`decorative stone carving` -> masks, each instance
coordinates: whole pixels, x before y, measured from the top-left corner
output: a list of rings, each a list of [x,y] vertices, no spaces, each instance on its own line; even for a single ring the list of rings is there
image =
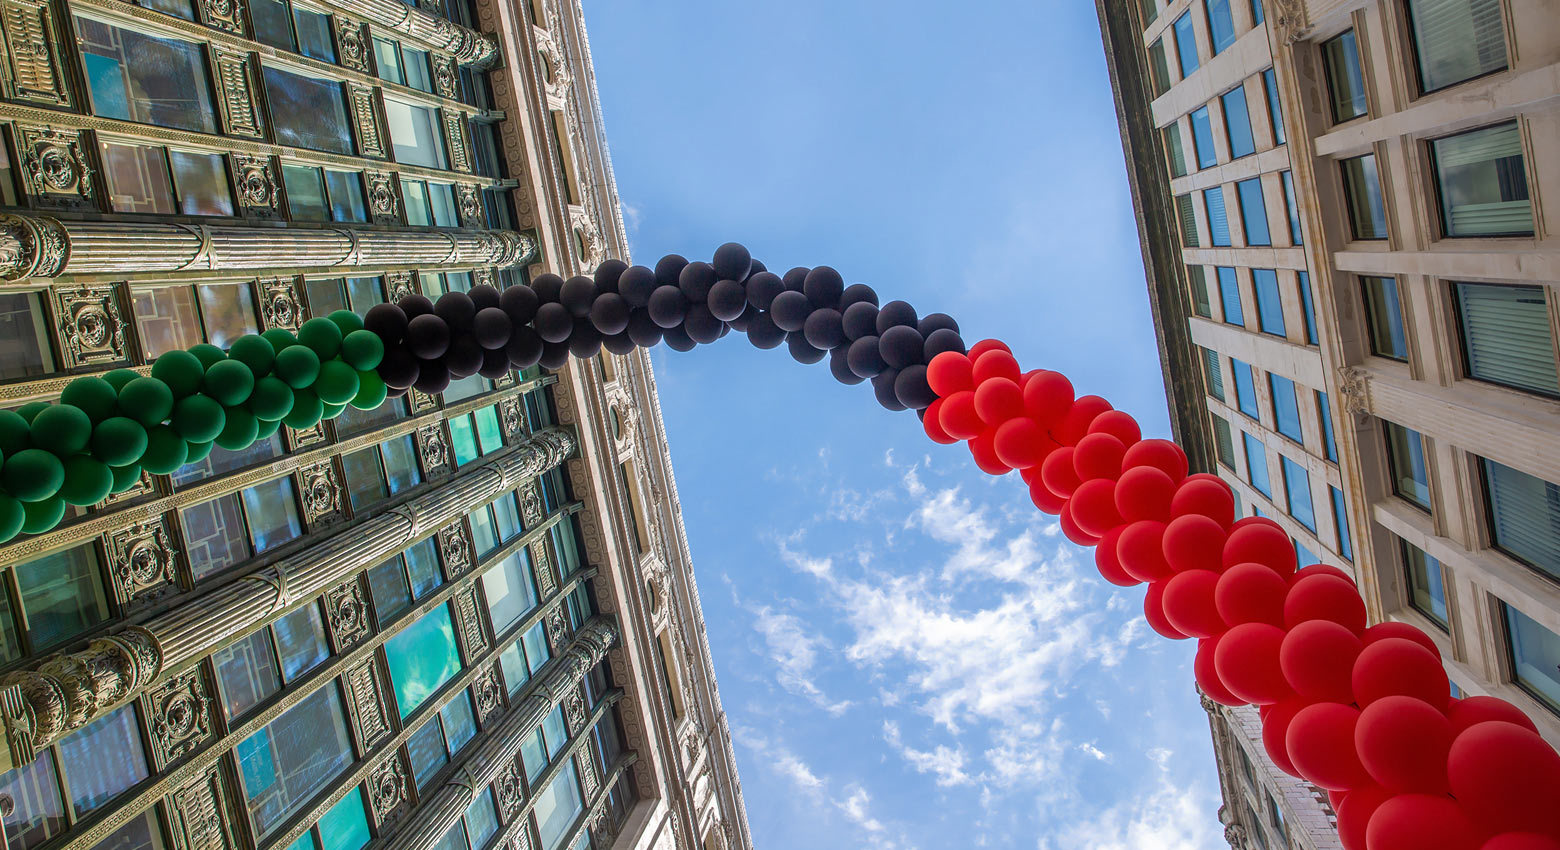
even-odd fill
[[[369,62],[369,39],[362,23],[339,14],[335,16],[338,53],[342,66],[365,73],[371,73]]]
[[[211,28],[241,36],[245,36],[245,30],[238,0],[199,0],[197,5],[201,23]]]
[[[367,186],[367,197],[371,221],[375,224],[400,224],[401,220],[398,182],[392,173],[384,171],[366,170],[364,176]]]
[[[573,209],[570,214],[574,233],[576,259],[582,268],[593,268],[598,265],[605,259],[605,242],[599,227],[593,217],[583,209]]]
[[[377,825],[383,827],[396,820],[406,810],[409,800],[407,774],[402,765],[398,751],[393,750],[386,759],[377,765],[370,771],[367,783],[371,808]]]
[[[36,208],[69,210],[93,207],[95,202],[96,175],[89,162],[87,151],[89,145],[84,142],[80,131],[37,125],[17,124],[18,147],[22,157],[22,175],[25,189]]]
[[[442,109],[444,134],[451,169],[466,173],[472,172],[467,141],[466,116],[459,111]]]
[[[600,786],[600,778],[596,769],[596,764],[589,751],[585,750],[576,755],[575,760],[577,773],[581,783],[584,798],[588,800],[594,796]]]
[[[574,688],[563,701],[563,709],[571,737],[577,734],[583,729],[586,720],[585,701],[579,688]]]
[[[177,552],[163,520],[160,516],[105,535],[105,546],[113,579],[113,590],[118,604],[123,608],[137,602],[147,602],[177,591],[176,560]]]
[[[463,226],[479,228],[485,226],[485,217],[478,188],[474,184],[456,183],[454,187],[458,212]]]
[[[416,0],[416,6],[420,9],[429,13],[429,14],[442,17],[444,14],[443,4],[442,0]]]
[[[549,611],[544,621],[550,649],[553,655],[561,654],[567,646],[569,637],[567,621],[560,604]]]
[[[1307,12],[1305,0],[1274,0],[1275,8],[1270,11],[1269,15],[1272,19],[1277,34],[1284,44],[1293,44],[1308,37],[1313,29]]]
[[[494,786],[504,821],[509,824],[524,806],[524,781],[521,767],[518,761],[511,761],[495,781]]]
[[[113,284],[84,284],[73,288],[53,290],[53,295],[58,331],[66,368],[104,365],[124,360],[126,356],[125,325]]]
[[[333,462],[328,459],[299,468],[297,472],[297,483],[307,522],[311,528],[332,523],[343,519],[341,493],[342,489]]]
[[[147,494],[154,492],[155,486],[152,476],[144,470],[138,479],[127,489],[118,493],[111,494],[96,506],[100,510],[127,503]]]
[[[298,283],[295,277],[264,279],[260,280],[261,306],[261,314],[266,330],[278,328],[295,331],[301,324],[303,312],[298,293]]]
[[[348,99],[358,142],[358,153],[363,156],[378,159],[384,159],[386,155],[378,116],[380,111],[377,102],[376,91],[373,87],[347,82]]]
[[[221,765],[216,765],[200,777],[171,795],[170,815],[174,844],[180,850],[228,850],[235,845],[223,814],[229,810],[221,778]]]
[[[54,40],[56,29],[53,6],[41,0],[18,0],[2,5],[8,75],[4,74],[4,90],[7,98],[35,104],[57,107],[73,106]]]
[[[457,73],[452,59],[447,55],[433,52],[430,56],[433,76],[434,90],[440,97],[454,100],[459,98],[459,87]]]
[[[588,828],[595,846],[611,847],[615,836],[610,816],[604,807],[602,810],[595,813],[589,822]]]
[[[450,471],[448,448],[442,425],[438,423],[418,427],[416,440],[422,468],[426,475],[430,477]]]
[[[256,156],[233,153],[229,155],[240,212],[247,217],[264,220],[272,220],[280,217],[279,204],[280,195],[271,158],[267,156]]]
[[[512,396],[499,401],[498,412],[501,425],[506,442],[514,440],[523,435],[524,421],[520,398]],[[534,491],[534,487],[530,488]]]
[[[328,591],[324,597],[328,624],[333,646],[338,653],[350,648],[369,635],[370,629],[368,610],[360,583],[354,578]]]
[[[327,435],[325,431],[325,423],[322,421],[306,429],[296,430],[288,426],[283,426],[287,445],[290,450],[296,451],[323,444],[327,441]]]
[[[437,532],[436,537],[443,563],[444,572],[447,580],[453,580],[466,573],[473,565],[472,548],[464,522],[459,521]]]
[[[211,50],[215,60],[215,74],[220,95],[218,99],[223,126],[226,134],[259,139],[263,134],[259,108],[254,93],[259,87],[257,73],[249,53],[235,51],[212,45]]]
[[[371,659],[348,671],[346,678],[350,699],[350,711],[360,744],[366,749],[374,745],[391,731],[385,709],[375,662]]]
[[[416,289],[410,272],[399,271],[386,273],[385,278],[386,287],[391,301],[398,301],[402,298],[415,293]]]
[[[48,659],[35,670],[17,670],[0,679],[0,687],[9,691],[0,698],[6,709],[6,730],[15,765],[32,762],[38,750],[141,690],[161,668],[162,650],[154,635],[142,626],[130,626],[121,632],[92,641],[84,651]]]
[[[66,231],[59,221],[45,216],[0,214],[0,279],[14,281],[37,277],[55,277],[63,271],[69,259],[70,247]]]
[[[209,699],[199,668],[193,668],[170,679],[147,694],[145,698],[145,708],[149,721],[154,759],[160,769],[196,749],[213,737]]]
[[[479,722],[484,722],[503,706],[503,689],[500,685],[497,671],[493,665],[488,665],[476,676],[471,687],[475,700]]]
[[[479,612],[481,605],[477,598],[476,586],[470,586],[457,593],[454,598],[457,622],[460,638],[459,642],[467,664],[471,663],[488,649],[489,643],[482,624],[482,618]]]
[[[1369,415],[1371,409],[1369,386],[1369,374],[1365,369],[1355,366],[1347,366],[1339,369],[1337,374],[1344,410],[1357,416]]]
[[[437,399],[432,395],[413,389],[407,394],[412,414],[418,414],[434,410],[438,407]]]
[[[559,49],[552,36],[548,35],[537,37],[536,46],[541,68],[545,93],[549,98],[560,101],[566,99],[571,79],[566,58]]]

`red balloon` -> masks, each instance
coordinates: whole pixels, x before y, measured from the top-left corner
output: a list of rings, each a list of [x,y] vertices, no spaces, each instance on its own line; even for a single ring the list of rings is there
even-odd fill
[[[923,419],[923,427],[928,437],[939,444],[952,444],[958,442],[958,438],[950,436],[943,430],[940,420],[941,409],[945,402],[944,398],[938,398],[927,407]]]
[[[998,350],[1011,353],[1011,350],[1008,345],[998,340],[992,339],[986,339],[978,342],[971,346],[968,353],[968,356],[971,361],[977,360],[980,355],[992,350]]]
[[[1155,582],[1150,584],[1144,601],[1144,612],[1145,618],[1152,629],[1161,636],[1174,640],[1187,639],[1187,635],[1183,634],[1170,623],[1163,609],[1163,582]]]
[[[991,377],[977,385],[974,394],[976,412],[988,426],[995,426],[1023,414],[1022,394],[1015,381],[1004,377]],[[986,357],[1002,356],[1002,352],[991,352]]]
[[[1226,483],[1215,478],[1192,476],[1181,483],[1172,502],[1172,514],[1176,517],[1195,514],[1206,516],[1216,521],[1224,528],[1228,528],[1233,521],[1234,515],[1233,493]]]
[[[1162,522],[1170,519],[1170,504],[1175,492],[1175,484],[1167,474],[1154,466],[1140,466],[1127,469],[1120,475],[1115,492],[1117,511],[1128,521],[1151,519]],[[1085,437],[1086,441],[1093,437]]]
[[[1125,452],[1125,447],[1120,440],[1109,434],[1089,434],[1080,439],[1074,449],[1073,462],[1075,472],[1082,481],[1104,478],[1115,480],[1120,474],[1122,458]]]
[[[1215,595],[1215,602],[1222,617],[1232,625],[1251,622],[1282,626],[1284,622],[1282,613],[1289,586],[1273,570],[1261,564],[1247,563],[1228,568],[1221,576]]]
[[[1262,707],[1262,744],[1270,760],[1283,771],[1292,776],[1299,775],[1289,757],[1287,750],[1286,737],[1289,726],[1295,715],[1310,703],[1297,696],[1292,696],[1279,702]]]
[[[1017,469],[1029,468],[1038,465],[1046,456],[1047,452],[1054,444],[1043,429],[1031,419],[1021,416],[1002,423],[994,432],[993,445],[997,456],[1005,465]]]
[[[1392,797],[1381,804],[1371,816],[1366,835],[1366,847],[1370,850],[1476,850],[1479,843],[1474,825],[1455,801],[1443,795],[1403,794]]]
[[[1359,638],[1345,627],[1328,620],[1310,620],[1293,627],[1286,635],[1280,649],[1279,661],[1286,680],[1297,693],[1309,700],[1348,703],[1353,703],[1352,668],[1362,648]]]
[[[1301,777],[1325,789],[1346,790],[1370,784],[1370,778],[1361,763],[1355,748],[1355,732],[1360,713],[1354,706],[1325,702],[1307,706],[1299,711],[1289,725],[1286,735],[1286,751]]]
[[[1069,499],[1081,482],[1078,478],[1074,469],[1072,459],[1075,450],[1070,446],[1064,446],[1049,453],[1041,464],[1041,478],[1047,488],[1053,493]]]
[[[1228,706],[1238,706],[1248,704],[1229,692],[1219,679],[1214,664],[1214,656],[1219,637],[1200,639],[1194,661],[1194,678],[1205,695],[1216,702]]]
[[[973,391],[963,390],[942,399],[943,404],[939,412],[940,424],[944,432],[957,439],[964,440],[976,438],[985,428],[974,405],[974,395]]]
[[[1444,712],[1447,708],[1450,695],[1448,679],[1438,659],[1421,645],[1403,638],[1387,638],[1366,645],[1353,665],[1351,680],[1356,702],[1363,708],[1386,696],[1403,695],[1417,698]]]
[[[1125,587],[1135,586],[1141,582],[1122,569],[1117,554],[1117,545],[1119,538],[1124,531],[1124,527],[1117,527],[1102,537],[1095,549],[1095,559],[1097,568],[1104,579],[1114,585]]]
[[[1162,536],[1165,528],[1164,524],[1144,519],[1127,525],[1122,532],[1117,544],[1118,561],[1125,572],[1141,581],[1153,582],[1168,578],[1172,572],[1162,556]]]
[[[960,391],[973,390],[974,385],[970,360],[967,356],[955,351],[946,351],[937,355],[927,366],[927,381],[934,392],[941,397],[946,397]]]
[[[1061,421],[1069,411],[1074,401],[1074,389],[1069,380],[1059,372],[1041,370],[1028,379],[1022,388],[1026,412],[1038,421],[1049,425]]]
[[[1225,529],[1215,521],[1200,514],[1186,514],[1169,521],[1163,537],[1163,555],[1172,569],[1178,571],[1197,569],[1219,572],[1222,568],[1221,554],[1226,537]],[[1123,474],[1121,485],[1127,487],[1129,476],[1148,475],[1152,472],[1162,472],[1155,467],[1137,467]],[[1134,519],[1123,510],[1123,517]],[[1162,517],[1136,517],[1140,518],[1163,519]],[[1154,481],[1164,482],[1165,478]]]
[[[1334,806],[1337,817],[1337,825],[1340,839],[1346,850],[1368,850],[1366,836],[1369,821],[1381,804],[1395,795],[1377,786],[1367,786],[1347,792],[1342,803]],[[1329,791],[1329,796],[1336,792]]]
[[[1064,505],[1058,517],[1061,530],[1068,540],[1082,546],[1089,546],[1097,544],[1100,538],[1084,531],[1077,524],[1073,516],[1073,506],[1070,500]]]
[[[1049,490],[1039,476],[1035,474],[1029,482],[1029,487],[1031,499],[1038,509],[1047,514],[1056,515],[1060,513],[1067,500],[1065,497],[1058,496]],[[1037,468],[1032,466],[1027,472]]]
[[[1277,702],[1290,695],[1291,691],[1281,671],[1278,656],[1284,633],[1280,628],[1263,623],[1246,623],[1232,628],[1220,639],[1215,655],[1215,667],[1220,679],[1231,693],[1244,700],[1259,705]]]
[[[1367,628],[1361,637],[1366,645],[1388,638],[1401,638],[1411,640],[1423,646],[1434,654],[1439,662],[1442,657],[1441,652],[1431,637],[1417,627],[1407,623],[1397,622],[1384,622]]]
[[[970,357],[972,364],[972,378],[977,388],[992,379],[1001,378],[1012,381],[1016,385],[1022,374],[1021,370],[1016,360],[1010,352],[1002,349],[992,349]]]
[[[1332,565],[1320,564],[1300,565],[1290,577],[1290,582],[1293,583],[1301,579],[1312,575],[1323,574],[1331,575],[1345,580],[1357,587],[1357,583],[1348,573]]]
[[[1373,779],[1381,786],[1396,793],[1423,793],[1440,795],[1448,793],[1447,760],[1453,737],[1452,725],[1443,714],[1424,702],[1405,696],[1389,696],[1376,701],[1362,711],[1355,732],[1355,746],[1362,764]]]
[[[978,467],[987,474],[1001,476],[1012,470],[1005,465],[997,454],[994,445],[994,432],[988,431],[968,442],[969,449]]]
[[[1490,696],[1471,696],[1452,701],[1447,713],[1447,717],[1451,724],[1455,735],[1459,734],[1464,730],[1479,723],[1494,721],[1500,721],[1515,724],[1537,733],[1537,728],[1532,719],[1520,709],[1505,700]]]
[[[1303,622],[1315,620],[1329,620],[1338,623],[1358,635],[1365,631],[1367,615],[1364,602],[1355,586],[1351,582],[1326,574],[1315,574],[1295,582],[1290,586],[1284,606],[1285,625],[1291,628]]]
[[[1073,494],[1070,500],[1074,520],[1085,533],[1098,537],[1118,525],[1122,524],[1122,520],[1115,507],[1114,490],[1116,482],[1106,479],[1096,479],[1082,483]]]
[[[1114,436],[1122,442],[1124,446],[1130,446],[1141,440],[1141,428],[1131,415],[1123,411],[1109,410],[1097,416],[1089,425],[1086,434],[1105,433]]]
[[[1472,725],[1457,735],[1450,749],[1447,765],[1452,793],[1481,829],[1489,833],[1512,832],[1534,832],[1560,840],[1560,755],[1536,733],[1516,724],[1494,721]]]
[[[1481,846],[1479,850],[1560,850],[1560,840],[1552,839],[1533,833],[1518,833],[1512,832],[1496,836],[1488,840]]]
[[[1354,791],[1345,791],[1325,790],[1329,804],[1335,814],[1342,803],[1342,801]]]
[[[1123,462],[1123,467],[1151,466],[1161,469],[1177,484],[1187,477],[1188,469],[1188,459],[1183,449],[1172,441],[1160,439],[1149,439],[1130,444]]]
[[[1099,396],[1087,395],[1077,398],[1067,413],[1060,422],[1051,429],[1053,437],[1063,445],[1075,445],[1087,432],[1088,427],[1096,416],[1112,408],[1108,402]]]
[[[1262,523],[1251,523],[1241,520],[1232,526],[1222,554],[1222,560],[1225,567],[1241,563],[1252,562],[1265,564],[1286,579],[1295,569],[1295,555],[1293,545],[1288,535],[1276,527]]]
[[[1176,630],[1191,637],[1206,638],[1221,634],[1226,631],[1227,625],[1219,616],[1214,603],[1214,590],[1219,578],[1218,574],[1203,570],[1195,570],[1176,574],[1163,583],[1163,606],[1166,617]]]

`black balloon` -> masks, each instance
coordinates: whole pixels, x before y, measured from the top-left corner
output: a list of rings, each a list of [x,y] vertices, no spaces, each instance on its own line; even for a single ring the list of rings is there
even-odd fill
[[[370,308],[364,316],[364,328],[378,335],[387,347],[403,340],[409,319],[405,313],[399,306],[389,303],[382,303]]]
[[[665,344],[676,352],[687,352],[693,350],[697,345],[680,326],[666,329],[664,337]]]
[[[879,349],[879,338],[875,336],[867,336],[856,340],[850,344],[847,350],[847,361],[852,372],[863,378],[873,378],[887,368]]]
[[[513,324],[508,314],[498,307],[491,306],[479,310],[475,317],[473,333],[481,348],[489,350],[503,349],[512,334]]]
[[[899,401],[895,392],[895,385],[899,371],[889,368],[872,379],[872,384],[878,403],[886,409],[893,411],[897,411],[906,409],[905,405]]]
[[[483,309],[501,306],[499,290],[488,284],[477,284],[466,292],[472,300],[478,312]]]
[[[529,324],[535,316],[541,301],[531,287],[517,284],[506,288],[500,295],[500,306],[517,326]]]
[[[407,344],[412,353],[421,359],[428,360],[439,358],[447,351],[451,340],[450,328],[443,319],[432,313],[418,315],[409,322],[406,337]]]
[[[689,307],[687,315],[682,326],[687,335],[694,341],[701,344],[712,343],[720,337],[724,324],[711,313],[707,307],[701,304],[694,304]]]
[[[844,288],[843,279],[839,272],[830,266],[824,265],[812,269],[804,278],[803,291],[813,306],[832,308],[837,307]]]
[[[680,325],[686,315],[688,305],[680,289],[673,285],[658,286],[651,296],[648,306],[649,316],[660,328],[667,329]]]
[[[913,330],[917,325],[917,315],[913,307],[904,301],[892,301],[880,308],[876,322],[876,329],[880,335],[887,331],[890,327],[899,326],[907,326]]]
[[[472,327],[477,308],[471,297],[463,292],[453,291],[442,294],[435,304],[434,314],[443,319],[453,334],[458,334],[469,331]]]
[[[609,259],[602,262],[596,269],[594,273],[594,281],[599,292],[618,292],[618,285],[621,275],[629,266],[620,259]]]
[[[779,276],[767,271],[753,274],[745,284],[748,303],[760,310],[768,310],[776,296],[786,289]]]
[[[749,307],[743,285],[735,280],[727,279],[716,282],[708,294],[708,302],[710,310],[718,319],[728,322],[733,321]]]
[[[864,337],[877,335],[876,322],[878,309],[874,304],[863,302],[858,302],[844,309],[842,313],[842,325],[846,337],[851,340],[856,340]]]
[[[840,308],[843,312],[850,306],[857,303],[868,303],[875,307],[879,304],[878,295],[869,285],[857,283],[845,288],[840,298]]]
[[[631,311],[626,332],[631,340],[639,347],[650,348],[660,343],[663,338],[663,330],[650,316],[647,309],[637,308]]]
[[[588,316],[597,294],[595,283],[591,278],[583,276],[575,276],[566,281],[560,291],[559,300],[574,318],[582,318]]]
[[[821,350],[831,350],[842,346],[846,341],[839,311],[825,307],[813,310],[806,320],[803,329],[805,337],[810,345]]]
[[[419,360],[409,349],[403,346],[388,347],[377,370],[387,386],[404,389],[412,386],[419,378]]]
[[[544,343],[543,352],[539,360],[539,365],[550,370],[556,370],[561,368],[568,362],[570,351],[569,343]]]
[[[794,267],[786,272],[782,277],[783,286],[785,290],[801,292],[803,290],[805,278],[812,269],[805,267]]]
[[[542,303],[550,303],[558,301],[564,281],[559,275],[551,273],[544,273],[531,282],[531,286]]]
[[[779,294],[771,304],[770,311],[776,325],[788,333],[799,331],[804,327],[807,318],[811,311],[811,307],[804,294],[798,291],[788,290]]]
[[[637,347],[626,331],[616,334],[604,336],[602,343],[603,348],[613,354],[620,356],[630,354]]]
[[[749,323],[747,334],[751,343],[757,348],[766,350],[775,348],[784,341],[786,332],[776,326],[770,313],[760,311]]]
[[[579,358],[583,359],[591,357],[598,353],[602,346],[602,335],[587,318],[576,319],[574,330],[568,342],[570,353]]]
[[[962,354],[966,352],[966,348],[962,339],[957,332],[945,328],[934,331],[925,338],[923,359],[928,365],[938,354],[948,351],[955,351]]]
[[[505,347],[505,351],[512,367],[518,369],[524,369],[536,366],[542,356],[544,343],[540,336],[531,327],[517,326]]]
[[[450,375],[449,371],[443,362],[438,360],[424,360],[419,365],[419,375],[414,385],[417,390],[426,394],[434,394],[443,392],[450,384]]]
[[[677,286],[682,269],[688,264],[687,259],[677,254],[670,254],[660,258],[655,267],[655,275],[657,284],[663,286],[669,285]]]
[[[484,355],[483,349],[472,335],[464,335],[454,338],[443,358],[444,364],[448,369],[452,379],[460,379],[476,373],[483,363]]]
[[[650,296],[657,284],[654,271],[644,266],[637,265],[627,268],[618,279],[618,291],[631,307],[638,308],[646,306]]]
[[[919,320],[917,328],[923,337],[930,337],[936,330],[947,329],[959,333],[959,327],[956,321],[950,316],[944,313],[936,312],[927,315]]]
[[[829,367],[832,375],[841,383],[847,385],[853,385],[861,383],[864,379],[853,372],[850,368],[848,362],[848,348],[841,347],[831,351],[829,358]]]
[[[590,311],[590,321],[604,335],[610,336],[622,333],[628,326],[630,308],[622,296],[615,292],[605,292],[598,295]]]
[[[534,327],[543,340],[548,343],[561,344],[569,338],[574,325],[573,317],[564,306],[556,302],[549,302],[541,305],[534,320]]]
[[[751,260],[749,275],[756,274],[760,272],[767,271],[767,266],[757,258]]]
[[[407,316],[409,321],[419,315],[431,314],[433,310],[433,302],[422,294],[413,293],[398,300],[397,304]]]
[[[477,373],[490,380],[496,380],[508,372],[510,368],[510,361],[504,349],[484,350],[483,361]]]
[[[732,319],[728,322],[729,327],[735,330],[745,333],[748,329],[752,320],[761,312],[758,309],[750,304],[745,304],[743,311],[736,317]]]
[[[810,365],[819,362],[826,356],[827,352],[814,347],[807,342],[803,333],[798,331],[787,334],[787,344],[792,357],[802,364]]]
[[[686,299],[693,304],[701,304],[707,302],[710,291],[717,279],[717,274],[709,264],[699,261],[688,263],[680,272],[678,284]]]
[[[407,395],[410,389],[409,387],[387,387],[386,396],[388,398],[401,398]]]
[[[913,327],[902,325],[894,325],[880,335],[879,347],[885,363],[891,368],[901,369],[921,362],[924,355],[924,341]]]
[[[937,397],[930,387],[926,375],[927,371],[925,366],[917,364],[909,366],[900,371],[894,382],[894,392],[898,401],[907,408],[921,410],[930,405]]]
[[[739,243],[729,242],[722,245],[715,251],[712,264],[719,278],[741,281],[749,276],[753,262],[751,254],[747,248]]]

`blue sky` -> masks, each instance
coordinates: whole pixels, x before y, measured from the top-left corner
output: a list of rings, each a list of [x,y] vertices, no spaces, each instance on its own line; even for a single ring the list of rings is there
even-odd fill
[[[764,850],[829,847],[922,848],[961,846],[1055,850],[1210,850],[1223,845],[1206,720],[1193,693],[1190,646],[1157,639],[1141,621],[1141,591],[1118,591],[1097,578],[1091,560],[1032,507],[1017,475],[994,480],[978,471],[962,448],[931,445],[912,415],[882,412],[867,386],[841,387],[823,365],[799,366],[781,350],[759,352],[734,333],[708,351],[653,354],[692,553],[755,841]],[[1151,436],[1168,436],[1165,404],[1111,97],[1093,4],[997,1],[972,4],[831,0],[591,0],[585,11],[632,252],[643,263],[670,251],[705,259],[725,240],[743,241],[774,270],[827,263],[885,295],[957,317],[968,341],[993,336],[1009,341],[1023,366],[1055,368],[1137,416]]]

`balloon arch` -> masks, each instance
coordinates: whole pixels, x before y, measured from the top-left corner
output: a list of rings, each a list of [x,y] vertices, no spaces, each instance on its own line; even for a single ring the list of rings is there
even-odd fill
[[[90,505],[133,485],[144,471],[162,475],[206,456],[213,445],[237,451],[287,425],[302,430],[351,406],[368,410],[413,388],[432,394],[473,373],[496,379],[511,368],[560,367],[570,358],[664,344],[682,352],[740,330],[760,349],[787,345],[793,358],[810,365],[828,357],[832,376],[849,385],[869,380],[882,407],[918,411],[928,438],[945,445],[965,441],[979,468],[995,476],[1018,470],[1038,509],[1058,517],[1068,539],[1095,548],[1100,575],[1123,588],[1147,582],[1144,616],[1167,639],[1196,638],[1195,677],[1204,694],[1225,705],[1259,705],[1264,749],[1279,768],[1327,790],[1348,850],[1560,850],[1560,757],[1520,709],[1493,697],[1452,698],[1435,642],[1403,622],[1371,625],[1354,580],[1337,568],[1314,564],[1299,570],[1288,535],[1268,518],[1235,518],[1232,491],[1215,475],[1189,473],[1185,452],[1169,440],[1143,439],[1137,422],[1096,395],[1076,396],[1068,379],[1055,371],[1022,369],[1005,344],[991,339],[965,346],[956,321],[940,312],[921,317],[903,300],[880,304],[871,287],[850,285],[829,266],[772,274],[740,245],[727,243],[706,264],[670,254],[651,268],[607,260],[588,278],[544,274],[530,285],[404,297],[359,315],[346,311],[237,339],[227,352],[206,343],[160,356],[147,377],[125,368],[69,382],[56,405],[42,402],[0,413],[0,541],[55,527],[69,505]]]

